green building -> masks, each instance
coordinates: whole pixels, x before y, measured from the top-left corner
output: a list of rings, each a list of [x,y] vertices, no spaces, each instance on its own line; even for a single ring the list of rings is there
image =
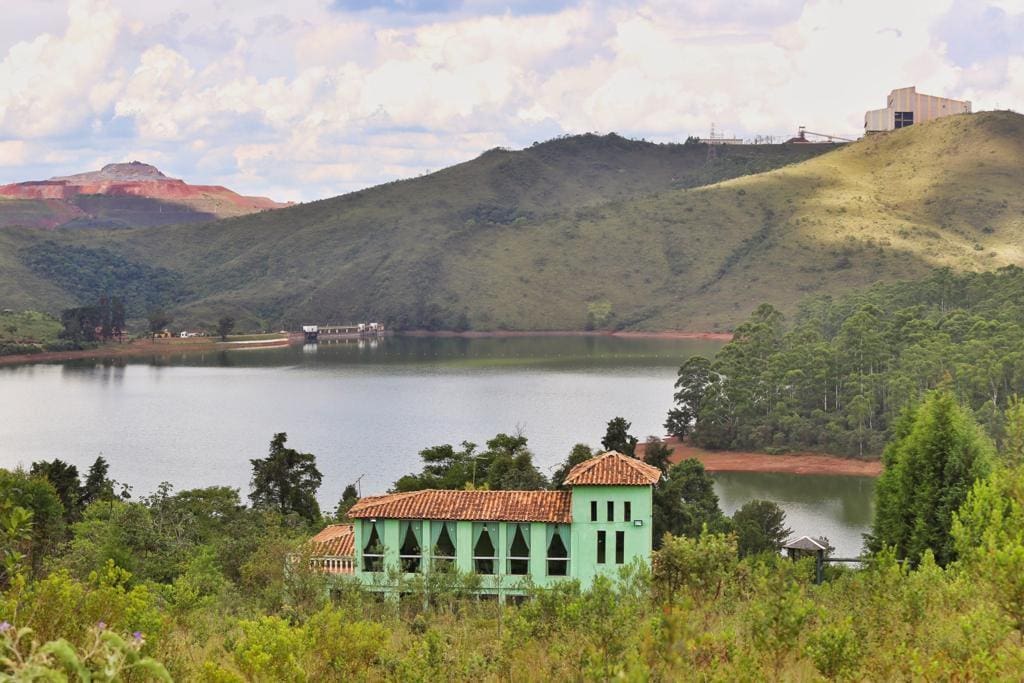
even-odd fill
[[[351,537],[351,571],[366,587],[383,591],[393,590],[397,570],[410,577],[444,567],[481,576],[481,592],[501,596],[518,594],[525,579],[541,588],[559,580],[576,579],[586,588],[599,573],[614,578],[621,566],[637,558],[649,563],[652,544],[652,487],[659,481],[662,471],[637,459],[612,451],[579,464],[566,476],[566,491],[493,491],[425,490],[362,498],[348,513],[355,522],[350,530],[344,526],[330,527],[320,534]]]

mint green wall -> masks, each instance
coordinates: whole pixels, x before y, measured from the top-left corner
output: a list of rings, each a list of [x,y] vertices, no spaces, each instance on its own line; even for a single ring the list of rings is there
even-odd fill
[[[549,524],[534,522],[529,524],[529,576],[535,586],[548,586],[557,581],[575,578],[586,588],[597,574],[603,574],[615,578],[621,565],[615,562],[615,531],[621,531],[625,533],[623,565],[638,557],[649,563],[652,535],[652,490],[650,486],[579,486],[572,489],[572,525],[563,525],[563,538],[569,545],[569,576],[548,576],[547,549]],[[492,535],[497,555],[495,576],[484,576],[484,592],[516,593],[516,588],[527,577],[508,573],[508,550],[516,524],[490,521],[486,523],[492,532],[496,527],[498,533]],[[463,573],[473,572],[473,521],[447,522],[456,545],[456,568]],[[386,587],[388,574],[363,571],[363,550],[367,540],[368,520],[357,520],[355,526],[356,576],[366,585]],[[394,519],[377,519],[378,531],[384,544],[384,563],[386,568],[398,568],[401,521]],[[440,521],[423,520],[422,525],[422,571],[430,571],[431,538]],[[597,563],[597,533],[603,529],[607,535],[605,564]],[[590,505],[593,500],[598,503],[598,520],[592,523]],[[614,505],[614,522],[607,521],[607,504],[610,500]],[[624,504],[631,502],[631,522],[624,521]],[[635,520],[642,520],[642,526],[635,526]]]
[[[624,531],[624,550],[623,564],[628,564],[636,557],[642,558],[644,562],[649,562],[652,545],[652,488],[648,486],[577,486],[572,488],[572,536],[574,575],[584,587],[589,586],[599,573],[615,579],[621,566],[615,562],[615,531]],[[606,531],[606,554],[604,565],[597,562],[598,530]],[[627,501],[631,503],[631,522],[624,521],[624,505]],[[610,500],[614,505],[614,521],[607,521],[607,504]],[[593,501],[597,501],[597,521],[591,521],[591,505]],[[643,526],[635,526],[635,520],[642,520]]]

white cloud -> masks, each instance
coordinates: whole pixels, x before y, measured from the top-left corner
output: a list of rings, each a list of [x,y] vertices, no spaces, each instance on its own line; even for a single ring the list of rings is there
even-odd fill
[[[44,32],[32,40],[17,43],[10,47],[0,67],[0,131],[29,138],[63,132],[70,126],[80,123],[92,114],[90,102],[101,105],[110,98],[105,71],[113,54],[119,26],[119,14],[104,0],[72,0],[67,9],[68,26],[62,37]],[[94,89],[98,92],[96,99],[92,99]]]
[[[978,104],[1024,107],[1024,71],[1019,54],[968,66],[951,62],[946,38],[936,32],[963,8],[948,1],[923,2],[756,0],[730,5],[702,0],[559,4],[542,13],[542,2],[523,15],[489,9],[475,16],[470,2],[451,12],[419,15],[330,11],[322,0],[202,4],[173,0],[161,4],[74,0],[68,6],[67,24],[10,47],[0,65],[0,136],[36,139],[40,150],[89,163],[105,148],[112,159],[130,151],[140,159],[166,159],[186,180],[225,184],[247,193],[287,192],[286,198],[310,199],[439,168],[497,145],[519,146],[562,132],[613,131],[656,139],[680,139],[705,132],[710,124],[739,136],[791,133],[800,124],[838,134],[859,131],[864,109],[881,106],[889,89],[914,84],[929,92],[970,97]],[[1011,14],[1021,0],[999,0]],[[50,174],[84,170],[62,166]]]

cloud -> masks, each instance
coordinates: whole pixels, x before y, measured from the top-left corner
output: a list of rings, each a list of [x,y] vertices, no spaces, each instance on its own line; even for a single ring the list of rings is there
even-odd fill
[[[403,12],[421,13],[450,12],[461,8],[463,4],[462,0],[334,0],[331,5],[336,9],[347,11],[381,10]]]
[[[1022,0],[1001,0],[980,5],[950,0],[927,3],[847,2],[841,0],[643,1],[370,0],[224,3],[131,3],[126,0],[73,0],[60,23],[50,16],[33,38],[1,47],[0,136],[39,154],[20,168],[8,163],[1,173],[69,173],[130,155],[168,165],[166,170],[194,182],[225,184],[240,191],[286,199],[315,199],[463,161],[492,146],[522,146],[566,132],[609,131],[656,140],[682,140],[711,126],[737,136],[788,135],[800,124],[840,135],[860,131],[864,109],[879,107],[890,89],[913,84],[926,92],[971,98],[977,105],[1024,107],[1021,30]]]
[[[17,43],[10,47],[0,67],[0,134],[34,137],[61,132],[95,113],[92,104],[102,107],[109,98],[109,91],[105,92],[106,69],[112,57],[119,28],[119,14],[102,0],[71,0],[67,13],[68,25],[62,37],[43,32],[32,40]],[[94,89],[100,94],[93,98]]]

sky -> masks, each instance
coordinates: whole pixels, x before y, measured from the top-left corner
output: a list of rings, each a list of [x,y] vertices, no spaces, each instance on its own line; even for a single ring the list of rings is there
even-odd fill
[[[839,135],[859,135],[865,110],[883,107],[889,90],[915,84],[921,92],[971,100],[975,109],[1024,109],[1024,0],[815,0],[651,1],[487,0],[75,0],[0,0],[0,184],[97,169],[106,163],[135,160],[153,163],[172,176],[282,200],[308,201],[437,170],[472,158],[495,146],[519,148],[560,135],[598,131],[668,143],[715,129],[735,137],[792,136],[798,127]]]

